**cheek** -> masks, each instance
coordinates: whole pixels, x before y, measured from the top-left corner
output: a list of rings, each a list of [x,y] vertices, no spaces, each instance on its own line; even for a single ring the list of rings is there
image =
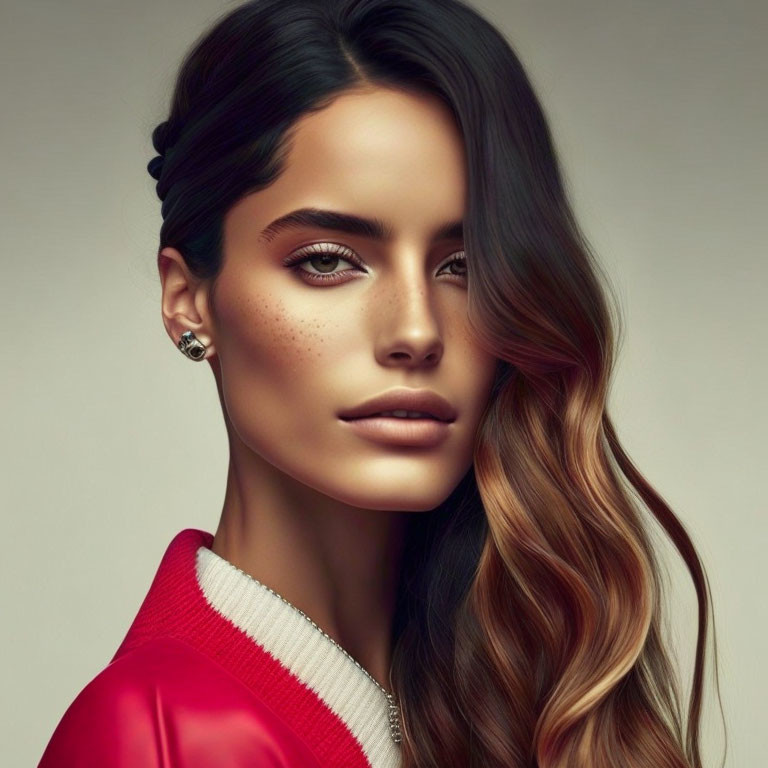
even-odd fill
[[[288,305],[285,301],[270,294],[251,293],[222,302],[222,308],[217,311],[219,336],[217,340],[223,373],[231,377],[250,372],[263,379],[271,378],[289,381],[302,376],[308,367],[317,365],[318,359],[319,339],[322,334],[322,324],[301,312],[300,308]]]
[[[290,436],[298,440],[307,440],[318,427],[317,422],[334,405],[333,394],[337,387],[334,371],[338,371],[350,354],[350,338],[347,313],[330,310],[328,301],[320,302],[303,291],[292,291],[281,286],[270,290],[246,280],[232,280],[216,294],[217,342],[224,400],[229,418],[245,442],[262,453],[274,435]]]
[[[474,402],[475,409],[481,411],[491,391],[496,373],[498,361],[497,357],[481,347],[477,338],[470,327],[465,314],[463,319],[457,323],[453,337],[453,341],[460,357],[464,361],[461,370],[464,381],[465,390]]]
[[[229,420],[241,441],[273,463],[280,464],[281,444],[291,445],[292,440],[275,440],[277,436],[299,438],[302,431],[309,428],[306,408],[302,404],[308,396],[308,389],[317,379],[323,360],[318,354],[318,338],[322,331],[322,324],[308,316],[276,293],[243,288],[239,292],[219,293],[217,304],[217,345],[221,374],[222,395]],[[286,402],[294,404],[293,408],[286,408]]]

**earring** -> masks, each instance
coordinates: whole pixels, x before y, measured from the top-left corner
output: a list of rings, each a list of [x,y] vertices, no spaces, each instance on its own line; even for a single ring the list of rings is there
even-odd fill
[[[200,342],[192,331],[187,331],[182,334],[178,343],[178,348],[189,358],[196,361],[203,359],[206,351],[206,346]]]

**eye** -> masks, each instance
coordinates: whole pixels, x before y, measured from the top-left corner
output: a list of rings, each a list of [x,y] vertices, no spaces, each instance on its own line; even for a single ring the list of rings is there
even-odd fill
[[[461,279],[465,279],[467,276],[467,262],[465,253],[463,250],[457,251],[449,261],[445,263],[441,269],[449,268],[448,274]],[[451,268],[458,267],[458,271]]]
[[[299,274],[301,278],[311,282],[339,282],[345,274],[355,271],[365,271],[362,262],[352,250],[336,243],[319,243],[302,247],[284,260],[284,264]],[[345,262],[357,269],[347,269],[340,271],[335,271],[339,264]],[[313,269],[304,269],[305,264]]]

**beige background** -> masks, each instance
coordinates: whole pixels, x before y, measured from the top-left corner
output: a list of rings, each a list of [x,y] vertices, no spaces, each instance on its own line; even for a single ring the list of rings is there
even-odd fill
[[[176,68],[189,44],[228,4],[213,0],[5,1],[0,6],[2,197],[0,308],[3,334],[1,500],[3,530],[0,741],[5,765],[35,765],[53,729],[74,696],[108,662],[132,620],[169,540],[185,526],[214,531],[223,496],[227,458],[225,435],[212,375],[177,352],[161,325],[154,255],[161,215],[151,180],[144,168],[152,153],[149,134],[164,112]],[[626,449],[688,527],[709,572],[715,602],[730,768],[762,767],[768,749],[765,695],[766,575],[766,364],[767,120],[765,39],[768,6],[762,2],[486,1],[477,3],[508,35],[529,71],[551,121],[578,214],[588,237],[611,274],[622,299],[628,328],[612,396],[612,412]],[[685,670],[690,667],[694,593],[674,560],[676,630]],[[716,701],[710,695],[706,729],[707,766],[719,765],[723,740]]]

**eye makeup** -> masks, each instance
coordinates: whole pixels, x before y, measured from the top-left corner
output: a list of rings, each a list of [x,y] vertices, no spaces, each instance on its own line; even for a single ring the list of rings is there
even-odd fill
[[[345,246],[336,243],[324,242],[304,246],[283,259],[283,265],[299,274],[300,278],[308,282],[325,283],[336,283],[344,281],[344,277],[349,273],[360,272],[367,274],[364,264],[354,251]],[[463,283],[467,277],[466,257],[463,250],[452,253],[452,258],[443,264],[441,268],[451,268],[455,265],[459,265],[460,271],[451,271],[444,273]],[[353,265],[354,269],[346,269],[339,272],[332,271],[339,262],[346,262]],[[328,271],[318,270],[313,262],[322,260],[323,266],[330,267]],[[310,264],[316,271],[311,271],[302,267],[306,264]]]

